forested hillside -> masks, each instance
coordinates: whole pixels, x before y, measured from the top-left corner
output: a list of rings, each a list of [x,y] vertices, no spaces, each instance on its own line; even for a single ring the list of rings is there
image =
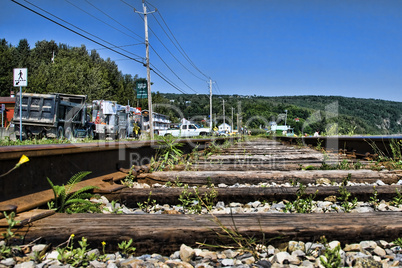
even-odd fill
[[[234,110],[234,126],[237,126],[236,114],[241,110],[242,121],[252,128],[266,127],[272,120],[282,125],[287,117],[287,125],[292,126],[297,134],[306,133],[311,134],[317,131],[323,134],[342,134],[346,135],[361,134],[393,134],[402,133],[402,103],[382,100],[350,98],[335,96],[285,96],[279,97],[214,95],[213,100],[213,113],[221,124],[223,120],[223,100],[225,100],[225,121],[230,123],[232,116],[232,106]],[[185,116],[190,118],[196,115],[203,115],[208,119],[209,111],[209,95],[161,94],[166,98],[170,100],[183,111]]]
[[[252,129],[264,128],[273,121],[283,125],[286,117],[287,125],[292,126],[297,134],[306,133],[311,134],[317,131],[323,134],[391,134],[402,133],[402,103],[381,100],[349,98],[334,96],[294,96],[274,97],[227,95],[213,95],[213,117],[218,125],[223,122],[223,99],[225,103],[225,122],[231,124],[233,111],[233,126],[237,127],[237,118],[241,119],[243,124]],[[0,39],[0,96],[9,96],[11,90],[15,90],[12,82],[13,68],[28,67],[29,85],[23,90],[27,92],[40,93],[56,92],[87,95],[90,101],[97,99],[114,100],[121,104],[138,104],[143,109],[147,109],[147,100],[142,100],[138,102],[136,98],[135,85],[137,81],[145,80],[137,75],[123,74],[118,68],[114,61],[102,59],[95,50],[88,52],[85,46],[77,47],[71,47],[65,44],[57,44],[53,41],[38,41],[32,49],[26,39],[22,39],[16,47],[11,45],[4,39]],[[156,91],[153,96],[154,111],[169,115],[173,122],[178,122],[182,116],[205,124],[209,117],[209,95],[163,94]]]

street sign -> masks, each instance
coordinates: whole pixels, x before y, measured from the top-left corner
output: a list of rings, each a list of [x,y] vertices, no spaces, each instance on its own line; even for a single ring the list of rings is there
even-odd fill
[[[147,87],[147,81],[140,81],[142,82],[137,82],[136,85],[137,95],[137,99],[141,99],[144,98],[144,99],[148,98]]]
[[[26,87],[28,84],[28,77],[27,68],[15,68],[14,70],[13,83],[15,87]]]

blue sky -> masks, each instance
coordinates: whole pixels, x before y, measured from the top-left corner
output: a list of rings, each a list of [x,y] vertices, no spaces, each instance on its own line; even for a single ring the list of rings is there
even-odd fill
[[[190,93],[208,94],[208,76],[214,81],[213,94],[227,94],[275,96],[290,95],[337,95],[349,97],[370,98],[402,101],[402,0],[375,1],[369,0],[176,0],[152,0],[146,5],[152,10],[157,8],[158,12],[148,16],[150,29],[150,61],[155,68],[179,89],[173,87],[151,72],[152,91],[179,93],[183,92]],[[56,0],[14,0],[80,32],[72,26],[60,21],[29,4],[30,2],[52,14],[90,33],[92,38],[109,46],[125,46],[123,53],[139,59],[145,57],[144,26],[142,18],[133,11],[133,7],[142,12],[142,0]],[[97,49],[102,57],[114,59],[122,72],[146,78],[146,70],[141,64],[109,51],[41,17],[9,0],[1,0],[0,19],[0,36],[16,47],[20,39],[27,38],[32,49],[37,41],[52,40],[72,46],[85,45],[88,50]],[[166,34],[170,29],[178,43],[175,47]],[[186,54],[180,53],[177,47],[182,47]],[[183,54],[188,56],[191,61],[185,59]]]

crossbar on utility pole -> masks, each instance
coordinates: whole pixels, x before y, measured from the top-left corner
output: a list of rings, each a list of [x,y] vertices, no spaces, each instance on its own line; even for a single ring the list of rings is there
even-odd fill
[[[148,99],[149,120],[150,134],[151,141],[154,137],[153,120],[153,118],[152,99],[151,90],[150,69],[149,58],[149,47],[148,34],[148,30],[147,15],[155,12],[156,10],[151,12],[147,12],[147,9],[145,4],[145,0],[142,1],[143,5],[143,13],[139,12],[134,9],[135,12],[144,15],[145,32],[145,36],[146,56],[147,78]]]

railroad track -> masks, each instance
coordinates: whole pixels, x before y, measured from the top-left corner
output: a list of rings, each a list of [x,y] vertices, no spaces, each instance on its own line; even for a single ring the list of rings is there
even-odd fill
[[[363,240],[382,240],[391,241],[402,236],[402,216],[401,212],[385,211],[377,211],[362,213],[333,212],[329,213],[242,213],[226,215],[218,214],[195,215],[176,213],[170,215],[171,209],[159,214],[62,214],[42,209],[30,210],[46,203],[51,195],[50,191],[38,196],[31,195],[31,204],[20,210],[17,219],[21,221],[16,231],[24,236],[27,243],[40,237],[45,241],[54,245],[62,244],[72,234],[78,237],[85,237],[96,246],[105,240],[111,246],[123,240],[133,239],[138,254],[156,252],[162,254],[169,254],[179,249],[182,243],[194,247],[199,243],[218,245],[234,244],[231,239],[216,235],[223,232],[222,226],[232,229],[245,237],[272,239],[269,243],[278,244],[289,240],[304,241],[316,241],[323,235],[329,240],[337,240],[343,243],[351,243]],[[207,157],[201,156],[190,165],[177,165],[174,170],[148,173],[139,171],[136,177],[137,182],[149,184],[153,188],[127,188],[118,183],[127,175],[123,171],[85,181],[79,187],[93,183],[104,185],[98,192],[111,200],[116,200],[127,206],[133,207],[151,197],[158,204],[179,204],[178,200],[184,189],[183,185],[199,186],[198,191],[201,196],[210,190],[212,185],[217,192],[217,200],[228,204],[232,202],[244,203],[258,201],[270,202],[286,200],[290,202],[296,199],[301,184],[307,185],[305,195],[316,194],[317,200],[339,195],[339,186],[348,176],[350,181],[362,185],[346,187],[352,197],[356,197],[361,201],[368,201],[373,195],[373,184],[381,180],[384,185],[376,185],[377,198],[390,201],[396,194],[396,189],[402,191],[401,186],[395,184],[402,178],[400,171],[376,171],[369,169],[331,170],[320,170],[323,164],[330,165],[349,164],[351,168],[356,165],[356,159],[348,159],[338,154],[319,152],[310,148],[286,145],[274,140],[264,139],[244,141]],[[0,233],[4,232],[7,226],[4,218],[0,222]],[[370,162],[362,160],[359,165],[370,165]],[[326,179],[324,183],[317,183],[321,179]],[[174,185],[169,187],[161,187],[164,185]]]

